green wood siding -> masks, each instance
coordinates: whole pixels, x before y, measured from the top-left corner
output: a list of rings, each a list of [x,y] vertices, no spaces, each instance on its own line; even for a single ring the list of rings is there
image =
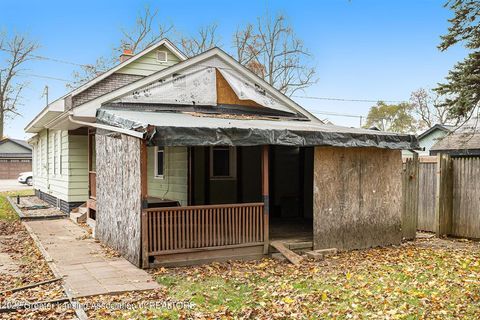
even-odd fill
[[[7,141],[1,144],[0,145],[0,153],[27,153],[31,150],[29,150],[11,141]]]
[[[148,195],[156,197],[180,201],[181,205],[187,205],[188,198],[187,184],[187,147],[165,147],[164,157],[165,169],[163,179],[159,178],[155,178],[155,147],[148,147],[147,150],[148,165],[147,169],[148,173]]]
[[[47,130],[42,130],[38,135],[37,143],[33,147],[33,164],[34,188],[54,196],[67,202],[86,201],[88,197],[88,159],[87,136],[73,135],[69,135],[67,131],[49,130],[47,135]],[[55,173],[54,166],[59,166]],[[55,146],[55,139],[59,139],[56,144]]]
[[[164,46],[162,46],[156,49],[135,61],[129,64],[123,68],[117,71],[117,73],[148,76],[158,71],[162,70],[179,62],[180,60]],[[159,62],[157,59],[157,51],[167,51],[167,62]]]
[[[88,137],[85,135],[69,135],[68,163],[69,180],[68,191],[68,201],[71,202],[86,201],[88,198]]]

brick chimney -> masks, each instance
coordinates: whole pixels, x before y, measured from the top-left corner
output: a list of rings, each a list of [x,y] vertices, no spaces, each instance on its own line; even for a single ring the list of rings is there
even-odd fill
[[[123,63],[123,62],[128,60],[129,59],[133,56],[133,53],[131,49],[126,49],[128,48],[124,49],[122,54],[120,56],[120,62]]]

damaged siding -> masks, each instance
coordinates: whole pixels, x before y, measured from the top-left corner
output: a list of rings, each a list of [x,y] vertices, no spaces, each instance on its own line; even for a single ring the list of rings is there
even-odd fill
[[[399,244],[402,238],[401,229],[401,174],[402,168],[401,151],[372,148],[350,148],[316,147],[314,157],[314,249],[334,248],[349,250],[394,244]]]

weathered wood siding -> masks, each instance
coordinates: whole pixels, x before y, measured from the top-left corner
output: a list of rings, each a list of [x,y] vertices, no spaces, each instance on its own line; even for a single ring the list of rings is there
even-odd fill
[[[424,163],[420,162],[419,165],[419,179],[418,212],[418,224],[417,229],[424,231],[435,232],[435,226],[434,222],[435,218],[435,199],[437,184],[436,168],[437,166],[436,162]]]
[[[187,147],[166,147],[164,151],[164,159],[165,169],[163,178],[159,178],[155,177],[155,147],[148,147],[147,149],[148,195],[167,199],[180,201],[181,205],[187,205],[188,197],[187,167],[188,157]]]
[[[403,239],[412,240],[416,237],[418,214],[419,179],[419,164],[418,155],[414,155],[413,159],[409,159],[403,164],[402,181],[402,235]]]
[[[133,264],[140,266],[141,228],[141,193],[140,170],[140,139],[124,135],[109,136],[98,134],[96,135],[97,199],[96,226],[96,237],[119,252]]]
[[[335,247],[341,249],[356,249],[400,243],[402,238],[401,227],[401,178],[402,164],[400,151],[374,148],[350,148],[316,147],[314,157],[314,248],[318,249]]]
[[[453,195],[452,216],[452,225],[450,230],[452,235],[457,236],[471,238],[480,238],[480,158],[456,158],[452,159],[453,165],[453,182],[452,191]]]

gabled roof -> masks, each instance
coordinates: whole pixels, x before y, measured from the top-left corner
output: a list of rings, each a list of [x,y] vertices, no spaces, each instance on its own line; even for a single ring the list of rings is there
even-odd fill
[[[142,51],[136,54],[129,59],[117,65],[105,72],[70,92],[49,104],[38,114],[35,117],[25,128],[25,132],[36,132],[33,128],[36,123],[38,127],[42,127],[51,121],[60,116],[63,112],[67,111],[65,107],[65,99],[70,96],[75,96],[91,87],[111,75],[149,53],[163,45],[182,61],[188,58],[172,43],[167,39],[163,39],[158,42],[146,48]],[[38,120],[42,119],[42,121]]]
[[[435,125],[431,127],[419,135],[418,138],[419,140],[428,135],[432,132],[439,130],[448,133],[452,131],[455,127],[451,125],[441,124],[435,124]]]
[[[16,144],[26,149],[26,152],[31,152],[32,148],[26,141],[18,139],[8,138],[9,137],[5,138],[4,137],[1,141],[0,139],[0,145],[1,145],[7,142],[11,142]]]
[[[304,115],[312,121],[321,122],[319,119],[269,84],[266,81],[255,74],[219,48],[215,47],[195,56],[164,69],[144,78],[92,100],[78,107],[73,110],[73,115],[77,117],[94,117],[97,109],[103,104],[108,103],[132,93],[137,89],[142,88],[176,73],[179,73],[195,65],[199,65],[209,59],[218,58],[230,68],[250,81],[256,83],[259,87],[267,92],[280,102],[284,103],[292,109]]]

